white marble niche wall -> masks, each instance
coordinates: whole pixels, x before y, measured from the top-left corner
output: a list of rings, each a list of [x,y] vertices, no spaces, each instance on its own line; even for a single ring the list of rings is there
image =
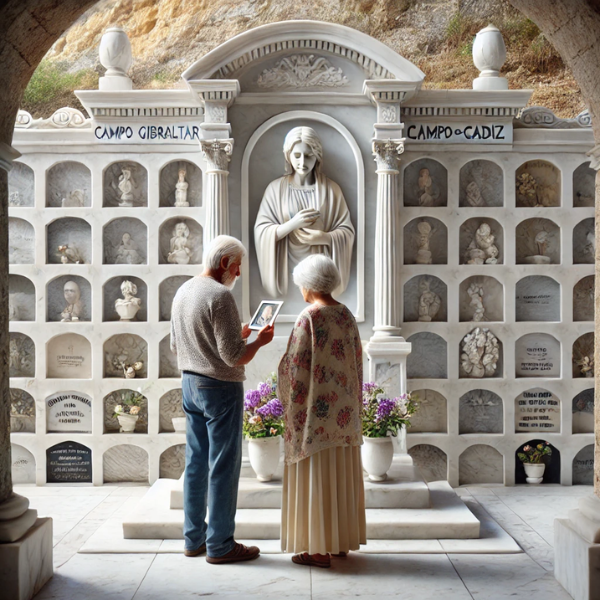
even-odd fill
[[[489,160],[471,160],[460,169],[459,180],[459,207],[469,208],[502,207],[504,194],[503,175],[502,168],[497,164]]]
[[[121,444],[109,448],[103,455],[103,483],[135,482],[140,483],[148,483],[149,468],[148,463],[148,454],[146,450],[138,446],[130,444]]]
[[[113,416],[116,405],[123,405],[127,395],[133,390],[127,389],[120,389],[112,392],[104,397],[103,402],[103,415],[104,413],[103,425],[104,433],[119,433],[120,429],[120,425],[117,418]],[[148,433],[148,399],[144,396],[141,402],[139,416],[135,426],[134,432],[144,434]]]
[[[573,321],[594,321],[594,276],[590,275],[579,280],[575,285],[573,289]]]
[[[459,288],[459,320],[462,322],[502,322],[504,319],[504,289],[502,284],[496,278],[489,276],[477,275],[468,278],[461,282]],[[475,293],[475,287],[483,291],[483,297],[481,303],[483,306],[483,314],[481,318],[479,294]],[[469,290],[473,291],[469,295]]]
[[[418,409],[415,414],[411,417],[411,425],[407,433],[448,433],[448,421],[447,400],[440,392],[429,389],[418,389],[416,390],[411,390],[411,395],[418,405]]]
[[[34,264],[35,260],[35,232],[33,227],[30,223],[23,219],[15,217],[9,217],[9,264]]]
[[[589,388],[581,392],[574,397],[572,403],[572,434],[579,434],[594,433],[594,388]]]
[[[9,307],[9,321],[35,321],[35,304],[36,300],[35,287],[32,281],[25,276],[14,274],[9,274],[9,295],[8,299]]]
[[[92,312],[92,299],[91,286],[89,282],[86,278],[76,275],[62,275],[49,281],[46,288],[46,297],[47,307],[46,320],[49,322],[59,322],[63,319],[62,314],[69,305],[69,303],[65,298],[64,292],[65,286],[69,283],[75,283],[79,289],[80,295],[81,310],[78,322],[68,321],[76,325],[79,322],[90,321]]]
[[[125,217],[112,220],[103,227],[103,264],[148,264],[148,234],[146,224],[137,218]]]
[[[404,284],[404,292],[403,296],[404,308],[404,322],[415,322],[419,321],[426,322],[445,322],[448,318],[448,309],[447,286],[442,280],[437,277],[428,275],[420,275],[412,278]],[[426,302],[421,306],[421,298],[425,293],[427,300],[428,292],[435,294],[440,301]],[[439,305],[439,309],[432,314],[432,307]]]
[[[115,302],[119,299],[123,299],[123,295],[121,291],[122,282],[129,281],[137,287],[137,293],[134,295],[142,301],[139,309],[132,320],[132,322],[147,321],[148,296],[146,283],[141,278],[127,275],[110,278],[103,286],[103,322],[121,321],[121,318],[115,309]]]
[[[516,230],[516,264],[560,264],[561,257],[560,250],[560,230],[558,226],[554,221],[544,218],[531,218],[523,221],[518,224]],[[545,246],[541,247],[542,243],[535,240],[539,240],[544,239]]]
[[[542,207],[561,207],[561,177],[560,170],[551,162],[544,160],[531,160],[524,163],[517,169],[515,182],[516,206],[525,208]]]
[[[47,256],[46,260],[48,264],[89,264],[92,262],[92,254],[91,225],[85,220],[80,218],[70,217],[56,219],[47,225]],[[67,246],[67,248],[59,252],[59,247]],[[63,256],[67,262],[63,263]]]
[[[447,264],[448,260],[448,233],[446,225],[438,219],[430,217],[422,217],[411,220],[405,227],[403,233],[404,241],[404,265],[423,264]],[[430,226],[428,237],[428,251],[432,254],[429,258],[429,262],[425,262],[424,255],[422,251],[425,246],[424,234],[419,233],[419,225],[424,222]]]
[[[167,448],[160,456],[160,478],[179,479],[181,476],[185,468],[185,454],[186,444],[179,444]]]
[[[33,340],[28,336],[22,333],[16,332],[10,332],[9,337],[9,377],[35,377],[35,345]]]
[[[176,185],[178,182],[180,169],[186,169],[185,180],[188,184],[186,200],[190,207],[197,208],[202,206],[202,170],[195,164],[186,160],[177,160],[169,163],[162,167],[160,172],[159,195],[159,206],[165,208],[175,207],[175,199]]]
[[[160,398],[159,405],[159,433],[171,433],[175,431],[172,420],[174,418],[178,418],[185,417],[185,413],[182,404],[182,391],[180,387],[167,392]]]
[[[589,207],[593,208],[595,204],[595,187],[596,171],[590,168],[590,161],[580,165],[574,170],[572,179],[573,183],[573,205],[575,208],[584,207]]]
[[[119,180],[123,173],[123,169],[128,169],[131,175],[131,200],[126,203],[134,208],[148,206],[148,176],[146,168],[138,163],[131,161],[118,161],[106,167],[103,174],[103,207],[123,207],[124,202],[122,199],[123,193],[119,188]]]
[[[403,197],[405,206],[424,207],[445,207],[448,203],[448,176],[447,169],[439,162],[430,158],[422,158],[406,165],[404,172],[404,180]]]
[[[145,339],[138,335],[130,333],[115,334],[105,341],[103,346],[104,360],[104,378],[125,378],[123,366],[132,365],[138,362],[142,363],[141,367],[135,374],[135,379],[143,379],[148,377],[148,345]]]
[[[412,446],[408,449],[408,453],[412,458],[424,479],[428,482],[437,481],[446,481],[448,477],[448,461],[447,454],[442,450],[436,446],[429,444],[417,444]]]
[[[46,174],[46,206],[57,208],[75,208],[90,207],[92,192],[91,173],[88,167],[81,163],[73,161],[64,161],[56,164],[49,169]]]
[[[159,284],[159,321],[171,321],[171,313],[172,303],[176,293],[181,286],[181,285],[193,277],[186,275],[167,277]]]
[[[560,284],[551,277],[539,275],[531,275],[523,278],[516,283],[515,292],[515,317],[517,322],[528,321],[542,321],[560,322]]]
[[[572,351],[572,372],[573,378],[594,378],[594,333],[590,332],[584,334],[577,338],[573,344]]]
[[[495,264],[502,265],[504,261],[504,236],[503,227],[495,219],[474,217],[467,220],[460,226],[459,237],[459,258],[460,264],[468,265],[476,265],[484,269],[491,264]],[[483,248],[476,241],[477,232],[484,224],[488,225],[494,239],[489,248]],[[478,260],[484,263],[474,262],[473,253],[479,249],[481,256]],[[497,252],[493,251],[493,246],[497,248]],[[487,262],[488,260],[497,262]]]
[[[574,227],[573,234],[573,264],[594,264],[595,248],[595,229],[594,218],[588,218],[583,220]]]
[[[500,434],[504,433],[503,418],[504,413],[502,398],[495,393],[489,390],[483,389],[474,389],[464,394],[459,400],[459,434]]]
[[[447,341],[439,335],[431,332],[420,332],[414,334],[406,340],[412,344],[411,352],[407,358],[407,379],[445,379],[448,377],[447,362]]]
[[[160,225],[159,232],[159,264],[187,264],[198,265],[202,263],[203,249],[203,230],[201,225],[193,219],[185,217],[176,217],[167,220]],[[178,226],[181,224],[185,225],[184,236],[186,239],[186,251],[187,257],[180,258],[184,255],[178,247],[179,242],[177,232]]]
[[[11,406],[10,417],[10,423],[11,433],[35,433],[36,425],[36,415],[35,400],[31,394],[24,390],[10,387],[9,393]]]
[[[12,168],[9,172],[8,177],[9,203],[9,207],[33,207],[35,202],[35,180],[34,171],[27,165],[17,161],[12,164]]]

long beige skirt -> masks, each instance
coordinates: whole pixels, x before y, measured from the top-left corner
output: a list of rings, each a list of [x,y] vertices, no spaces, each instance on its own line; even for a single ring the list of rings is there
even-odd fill
[[[285,465],[283,486],[281,536],[281,547],[284,552],[319,554],[346,552],[359,549],[359,544],[366,544],[366,523],[363,474],[360,447],[332,447],[291,465]]]

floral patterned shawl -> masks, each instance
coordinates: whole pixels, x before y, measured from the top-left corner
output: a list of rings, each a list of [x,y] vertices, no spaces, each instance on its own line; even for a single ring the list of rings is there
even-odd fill
[[[289,340],[286,352],[280,362],[278,372],[278,392],[285,409],[285,464],[294,463],[322,450],[335,446],[357,446],[362,444],[361,416],[362,398],[362,347],[359,333],[354,317],[346,306],[341,304],[332,306],[311,305],[299,315]]]

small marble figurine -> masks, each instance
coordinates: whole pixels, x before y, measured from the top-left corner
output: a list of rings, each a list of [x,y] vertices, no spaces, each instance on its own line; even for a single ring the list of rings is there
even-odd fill
[[[484,291],[483,286],[475,283],[472,283],[467,290],[467,293],[471,299],[470,305],[475,310],[471,321],[479,322],[484,320],[484,314],[485,310],[483,304]]]
[[[83,264],[84,262],[83,258],[81,254],[76,246],[72,244],[73,245],[62,245],[58,246],[57,250],[60,257],[61,263],[66,264],[70,263],[75,264]]]
[[[81,296],[81,292],[78,284],[72,281],[68,281],[64,286],[63,291],[65,299],[67,302],[67,307],[61,312],[61,322],[75,322],[79,321],[83,311],[83,304],[80,298]]]
[[[548,231],[542,230],[535,235],[534,241],[534,245],[537,251],[536,255],[529,256],[525,258],[525,262],[529,264],[549,264],[551,259],[546,255],[548,244]]]
[[[488,264],[497,264],[499,251],[495,243],[495,237],[491,231],[491,227],[486,223],[482,223],[477,230],[474,238],[467,249],[465,257],[466,264],[473,264],[477,265]]]
[[[178,174],[178,181],[176,185],[175,198],[175,207],[189,207],[189,202],[187,202],[187,193],[189,185],[185,180],[186,174],[186,168],[184,167],[179,169]]]
[[[420,206],[428,207],[433,205],[434,200],[433,191],[433,181],[428,168],[424,168],[419,171],[418,186],[418,193],[417,191],[419,207]]]
[[[66,198],[62,198],[61,203],[62,207],[84,207],[84,190],[77,189],[67,194]]]
[[[117,248],[115,263],[118,264],[141,264],[142,260],[139,254],[136,243],[128,232],[123,234],[121,242]]]
[[[466,191],[466,199],[468,204],[473,207],[480,207],[487,206],[481,194],[480,188],[475,181],[471,181],[467,186]]]
[[[489,329],[477,327],[463,338],[462,344],[461,363],[461,370],[468,377],[474,378],[491,377],[496,373],[497,365],[499,358],[499,344],[497,338],[491,333]]]
[[[133,207],[133,193],[132,193],[134,182],[131,176],[131,169],[124,167],[120,176],[119,177],[119,182],[118,187],[121,193],[119,204],[120,207]]]
[[[438,312],[441,306],[441,298],[436,294],[430,290],[430,281],[426,279],[422,279],[419,284],[419,289],[421,293],[419,300],[419,316],[418,320],[422,322],[431,322]]]
[[[416,264],[432,264],[432,255],[429,244],[432,232],[432,227],[427,221],[423,221],[417,224],[418,236],[418,248],[416,260]]]
[[[172,237],[170,241],[170,252],[168,253],[167,260],[169,263],[180,264],[188,264],[190,260],[192,252],[190,246],[190,232],[188,227],[184,222],[180,222],[175,225]]]
[[[141,307],[141,299],[136,297],[137,291],[137,286],[130,281],[126,280],[121,283],[121,291],[123,295],[122,299],[120,298],[115,301],[115,310],[119,315],[121,321],[132,321]]]

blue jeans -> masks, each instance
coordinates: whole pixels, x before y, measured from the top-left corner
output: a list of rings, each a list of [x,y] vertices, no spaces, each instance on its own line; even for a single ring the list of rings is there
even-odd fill
[[[186,549],[195,550],[206,542],[208,555],[212,557],[220,557],[231,551],[235,547],[234,535],[236,510],[242,451],[243,389],[242,382],[226,382],[195,374],[182,373],[183,408],[187,416],[186,425],[187,430],[186,461],[184,484],[184,536]],[[208,526],[206,521],[208,507]]]

